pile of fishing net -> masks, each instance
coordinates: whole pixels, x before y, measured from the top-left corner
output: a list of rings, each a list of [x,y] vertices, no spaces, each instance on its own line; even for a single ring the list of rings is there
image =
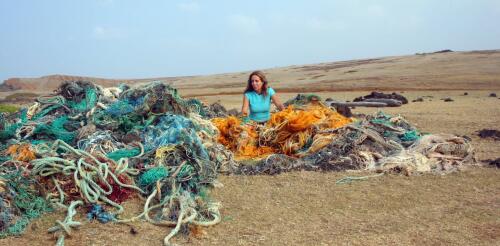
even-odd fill
[[[377,114],[359,119],[347,118],[326,106],[317,95],[300,95],[284,104],[289,106],[283,111],[274,113],[265,125],[253,124],[245,124],[235,117],[211,119],[220,132],[218,141],[235,153],[235,157],[239,162],[232,172],[238,174],[250,175],[257,174],[275,174],[292,170],[370,170],[386,172],[393,171],[408,174],[416,172],[432,172],[441,173],[457,170],[465,164],[475,163],[473,148],[469,141],[462,137],[442,134],[434,135],[421,133],[401,116],[392,116],[379,112]]]
[[[183,99],[174,88],[158,81],[132,88],[126,85],[110,88],[103,88],[90,82],[73,81],[63,83],[52,95],[38,98],[32,105],[13,114],[0,114],[0,232],[1,237],[21,234],[30,220],[45,212],[60,208],[67,211],[67,218],[56,222],[49,232],[57,234],[58,244],[62,244],[66,235],[83,223],[72,220],[79,206],[90,208],[87,218],[120,223],[142,220],[158,225],[165,225],[175,227],[164,239],[165,245],[176,234],[188,225],[207,226],[220,222],[219,204],[209,198],[207,189],[214,184],[219,173],[248,175],[257,174],[273,174],[293,170],[374,170],[406,172],[449,171],[475,160],[470,143],[464,138],[448,135],[424,135],[400,116],[394,117],[381,113],[361,119],[346,118],[325,104],[316,95],[301,95],[285,103],[286,109],[272,114],[266,125],[242,122],[241,118],[231,115],[220,105],[205,105],[196,99]],[[132,218],[122,218],[123,208],[121,204],[133,197],[144,197],[143,212]]]
[[[31,106],[11,115],[0,115],[1,162],[0,169],[0,236],[20,235],[29,221],[44,212],[60,208],[67,210],[67,218],[58,222],[48,231],[57,234],[58,244],[62,244],[73,228],[80,226],[82,222],[72,221],[78,207],[93,207],[87,216],[102,221],[124,222],[143,220],[156,224],[175,227],[165,239],[165,244],[186,224],[202,226],[214,225],[220,221],[219,205],[208,197],[207,188],[215,182],[219,170],[226,165],[234,165],[232,155],[225,147],[217,142],[218,130],[204,116],[214,114],[197,99],[182,99],[176,89],[157,81],[134,89],[124,85],[113,88],[102,88],[90,82],[82,81],[64,82],[52,95],[38,98]],[[124,210],[121,203],[135,196],[145,197],[144,211],[133,218],[124,218],[120,216]]]

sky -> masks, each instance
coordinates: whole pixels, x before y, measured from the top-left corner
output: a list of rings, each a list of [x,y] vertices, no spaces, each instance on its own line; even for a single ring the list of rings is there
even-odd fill
[[[0,81],[13,77],[37,77],[54,74],[75,75],[119,79],[146,78],[227,73],[286,66],[419,53],[448,49],[458,51],[500,49],[500,0],[328,0],[277,0],[273,1],[259,0],[248,1],[230,0],[80,0],[0,0]]]

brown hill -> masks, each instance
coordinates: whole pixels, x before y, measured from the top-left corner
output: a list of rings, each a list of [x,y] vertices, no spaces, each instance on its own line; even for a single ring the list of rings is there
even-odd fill
[[[482,51],[419,53],[415,55],[387,57],[368,59],[314,64],[267,69],[263,70],[268,74],[272,86],[282,92],[304,92],[370,90],[449,90],[500,89],[500,50],[486,50]],[[250,71],[244,72],[199,76],[146,78],[142,79],[112,79],[59,75],[53,75],[36,78],[12,78],[4,81],[4,84],[0,86],[0,91],[35,91],[40,94],[52,92],[61,82],[69,80],[88,80],[106,86],[114,86],[124,82],[128,84],[143,83],[154,80],[166,81],[179,89],[184,96],[194,96],[228,94],[239,94],[244,89],[246,77]]]

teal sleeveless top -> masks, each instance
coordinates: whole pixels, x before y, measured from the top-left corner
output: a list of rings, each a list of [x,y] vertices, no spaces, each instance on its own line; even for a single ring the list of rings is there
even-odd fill
[[[249,116],[251,120],[258,122],[267,122],[270,118],[270,114],[271,98],[276,92],[271,88],[267,88],[267,96],[264,96],[255,92],[256,91],[247,92],[244,94],[248,100],[250,107],[250,114]]]

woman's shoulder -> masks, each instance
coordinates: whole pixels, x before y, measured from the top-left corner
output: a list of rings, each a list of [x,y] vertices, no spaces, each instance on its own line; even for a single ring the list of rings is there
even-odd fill
[[[274,89],[270,87],[267,88],[267,93],[271,96],[275,94],[276,93]]]
[[[246,91],[248,92],[244,92],[244,96],[249,100],[252,100],[258,96],[258,94],[254,91]]]

